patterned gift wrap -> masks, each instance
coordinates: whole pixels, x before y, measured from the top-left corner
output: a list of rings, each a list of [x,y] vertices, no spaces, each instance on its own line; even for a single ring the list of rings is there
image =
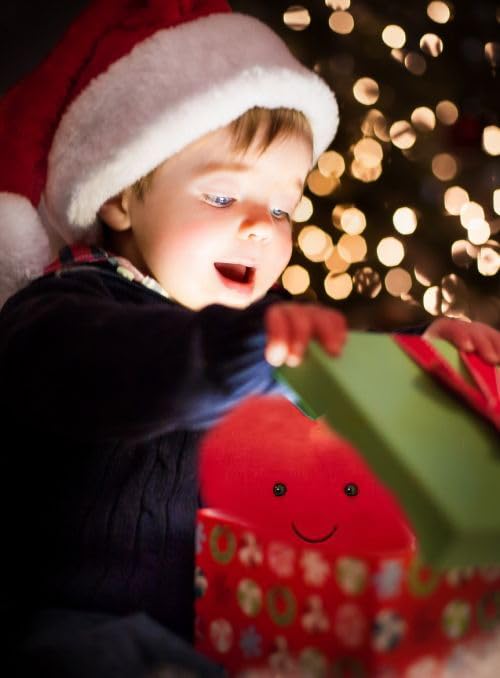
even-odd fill
[[[198,512],[196,585],[196,643],[199,651],[226,667],[230,676],[285,676],[415,678],[430,678],[453,675],[494,677],[500,675],[500,662],[496,673],[471,672],[474,658],[470,648],[478,647],[475,654],[484,657],[489,648],[498,648],[498,663],[500,655],[500,567],[456,569],[438,573],[423,565],[413,553],[391,553],[382,557],[336,554],[327,549],[277,541],[213,510],[203,509]]]

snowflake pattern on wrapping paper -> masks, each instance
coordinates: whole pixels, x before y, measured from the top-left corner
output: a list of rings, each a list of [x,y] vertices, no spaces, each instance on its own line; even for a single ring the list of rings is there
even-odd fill
[[[236,593],[237,597],[238,605],[245,615],[252,617],[257,616],[262,609],[263,595],[261,587],[254,581],[250,579],[242,579],[238,584]]]
[[[377,614],[374,621],[372,633],[372,644],[375,650],[382,652],[389,651],[397,647],[401,642],[405,634],[407,625],[405,620],[396,610],[384,609]]]
[[[268,664],[272,670],[285,675],[292,674],[297,668],[297,663],[290,654],[286,637],[281,635],[276,637],[274,643],[275,649],[269,656]]]
[[[485,566],[478,569],[480,577],[487,582],[492,582],[497,581],[500,577],[500,565],[492,565],[490,566]]]
[[[221,618],[212,621],[209,628],[209,635],[212,643],[216,650],[221,653],[226,653],[231,649],[233,642],[233,630],[232,626],[228,620]]]
[[[200,598],[204,596],[208,587],[208,580],[203,570],[200,566],[196,566],[195,571],[194,583],[195,595],[196,598]]]
[[[293,576],[295,569],[295,558],[296,556],[295,549],[283,543],[277,542],[273,542],[269,544],[267,554],[269,566],[271,570],[280,577],[289,577]]]
[[[239,645],[245,658],[257,658],[262,656],[262,637],[253,625],[242,630],[240,636]]]
[[[324,609],[322,597],[318,595],[312,595],[307,597],[306,602],[306,611],[301,618],[301,624],[305,631],[312,634],[315,633],[320,633],[328,631],[330,627],[330,621]]]
[[[425,656],[410,665],[404,674],[404,678],[440,678],[441,674],[441,665],[438,660],[431,656]]]
[[[203,523],[198,523],[196,527],[195,538],[195,551],[197,555],[201,554],[205,542],[207,538],[205,530],[205,527]]]
[[[359,647],[363,644],[368,626],[367,620],[361,608],[354,604],[350,603],[346,603],[338,607],[335,617],[334,626],[335,634],[346,648],[353,649]]]
[[[321,555],[318,551],[304,550],[300,561],[300,565],[303,570],[303,574],[305,583],[314,586],[322,586],[330,575],[330,568],[329,564]]]
[[[299,662],[302,673],[300,675],[315,677],[326,676],[327,674],[328,662],[324,654],[316,648],[311,647],[307,647],[302,650],[299,658]]]
[[[348,557],[337,558],[335,570],[337,583],[340,589],[345,593],[349,595],[357,595],[362,593],[365,589],[367,584],[369,571],[367,563],[361,559]]]
[[[445,575],[445,579],[449,586],[454,587],[460,586],[464,583],[473,578],[475,572],[475,568],[471,567],[465,567],[463,568],[453,568],[447,571]]]
[[[443,610],[441,622],[443,631],[448,638],[457,639],[463,636],[467,631],[469,627],[471,619],[471,606],[467,601],[457,599],[448,603]]]
[[[242,536],[243,543],[238,552],[239,559],[245,566],[249,567],[261,565],[263,561],[263,553],[262,548],[258,542],[256,536],[250,532],[245,532]]]
[[[380,569],[373,577],[374,584],[378,598],[382,600],[396,596],[400,593],[404,570],[401,561],[394,559],[382,561]]]

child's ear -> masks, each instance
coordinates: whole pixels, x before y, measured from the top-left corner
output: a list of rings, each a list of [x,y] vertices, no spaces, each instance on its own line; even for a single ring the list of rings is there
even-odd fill
[[[100,219],[111,229],[115,231],[123,231],[127,230],[131,227],[130,210],[130,195],[129,188],[125,190],[109,199],[102,205],[98,212]]]

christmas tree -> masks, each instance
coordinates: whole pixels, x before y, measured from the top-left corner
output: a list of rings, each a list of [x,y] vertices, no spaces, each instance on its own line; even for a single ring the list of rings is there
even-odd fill
[[[344,310],[354,327],[392,328],[419,322],[439,314],[481,320],[500,328],[499,266],[500,194],[499,60],[500,56],[499,32],[500,10],[492,0],[477,2],[421,1],[404,3],[381,0],[310,0],[299,5],[261,0],[233,0],[233,9],[258,16],[275,29],[302,62],[320,74],[337,94],[341,121],[337,137],[308,178],[304,199],[294,215],[296,243],[293,259],[282,280],[286,288],[301,297],[317,298]]]

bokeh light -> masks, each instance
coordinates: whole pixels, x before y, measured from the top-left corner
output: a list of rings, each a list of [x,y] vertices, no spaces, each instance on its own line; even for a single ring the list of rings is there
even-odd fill
[[[379,178],[382,173],[382,166],[380,165],[373,167],[368,167],[362,163],[355,159],[351,164],[350,170],[353,177],[361,181],[366,183],[375,181]]]
[[[495,189],[493,192],[493,208],[496,213],[500,215],[500,189]]]
[[[377,249],[377,255],[380,262],[386,266],[396,266],[401,263],[405,255],[404,245],[397,239],[391,236],[384,238],[379,242]]]
[[[308,271],[303,267],[299,265],[291,265],[285,269],[282,275],[282,283],[284,288],[290,293],[295,295],[304,293],[308,288],[310,284],[310,277]]]
[[[495,71],[500,61],[500,42],[489,42],[485,44],[484,53],[485,57],[491,65],[494,71]]]
[[[345,211],[353,206],[349,204],[342,204],[338,203],[332,211],[332,222],[335,227],[340,230],[343,230],[341,220],[342,220],[342,216]]]
[[[346,271],[350,267],[350,262],[346,261],[339,253],[338,248],[334,248],[334,250],[328,258],[324,262],[328,270],[334,274],[338,274]]]
[[[432,171],[435,176],[442,181],[447,181],[453,179],[457,173],[457,163],[453,155],[446,153],[438,153],[432,159]]]
[[[451,215],[459,215],[463,206],[469,202],[469,196],[466,190],[459,186],[452,186],[445,191],[444,196],[444,202],[445,208]]]
[[[354,156],[360,164],[368,168],[374,168],[381,164],[383,157],[383,152],[382,147],[379,142],[371,138],[364,138],[355,144],[353,151]]]
[[[354,288],[357,293],[369,298],[375,298],[380,293],[382,286],[380,275],[376,270],[368,266],[364,266],[356,271],[353,277]]]
[[[417,216],[414,210],[408,207],[400,207],[393,213],[393,223],[396,230],[403,235],[407,235],[412,234],[416,230],[417,224]]]
[[[491,234],[491,230],[488,222],[483,219],[477,218],[471,220],[467,228],[468,238],[471,243],[475,245],[481,245],[487,242]]]
[[[298,244],[304,255],[311,261],[316,262],[323,261],[330,255],[333,250],[333,245],[331,237],[325,231],[314,225],[310,225],[301,229],[298,238]]]
[[[477,267],[480,274],[484,276],[493,276],[497,275],[500,269],[500,253],[495,248],[490,246],[491,247],[481,247],[477,260]],[[498,248],[498,243],[495,244]]]
[[[347,233],[342,235],[337,244],[337,248],[340,255],[344,260],[353,263],[361,261],[365,258],[367,251],[367,245],[365,239],[360,235],[351,235]]]
[[[384,284],[389,294],[396,297],[400,297],[401,295],[408,294],[412,286],[412,279],[410,274],[404,268],[394,268],[389,270],[384,279]]]
[[[428,4],[427,9],[427,14],[430,19],[435,22],[441,24],[445,24],[450,20],[451,16],[451,12],[449,6],[444,2],[438,0],[434,0]]]
[[[471,265],[476,260],[478,253],[478,248],[474,247],[471,243],[466,240],[461,239],[456,241],[452,245],[451,250],[452,260],[457,266],[465,268]]]
[[[382,35],[382,39],[384,43],[388,46],[392,48],[401,48],[405,45],[406,41],[406,35],[404,30],[400,26],[396,25],[389,25],[384,28]]]
[[[389,135],[390,133],[391,142],[397,147],[401,149],[407,149],[413,146],[416,140],[416,134],[410,123],[404,120],[400,120],[393,123],[390,128]]]
[[[374,79],[367,77],[359,78],[354,84],[353,89],[353,94],[357,101],[365,105],[372,105],[379,99],[379,88],[378,84]]]
[[[414,75],[419,76],[423,75],[426,71],[427,65],[425,58],[416,52],[409,52],[404,58],[404,64],[408,71]]]
[[[490,155],[495,156],[500,155],[500,128],[495,125],[490,125],[484,128],[482,138],[482,146],[486,153]]]
[[[423,304],[426,311],[432,315],[436,316],[441,313],[441,288],[437,286],[433,286],[428,288],[425,292],[423,296]]]
[[[346,11],[334,11],[331,15],[329,19],[329,25],[331,30],[339,34],[344,35],[351,33],[354,28],[354,20],[353,15]]]
[[[333,10],[345,10],[349,9],[350,5],[350,0],[325,0],[325,5],[329,7]]]
[[[325,177],[333,176],[340,178],[345,170],[345,162],[342,155],[335,151],[328,151],[322,154],[321,154],[318,160],[318,169]]]
[[[457,121],[459,114],[457,106],[452,102],[448,100],[443,100],[438,103],[436,107],[436,114],[441,123],[445,125],[453,125]]]
[[[387,131],[387,122],[385,117],[382,112],[375,108],[369,110],[363,120],[361,127],[362,133],[366,136],[376,135],[381,141],[391,141]]]
[[[420,41],[419,45],[421,50],[425,53],[432,57],[436,57],[440,55],[443,51],[443,42],[441,38],[435,34],[429,33],[423,35]]]
[[[311,19],[308,9],[303,6],[297,5],[292,5],[283,13],[283,20],[287,27],[293,30],[298,31],[304,30],[310,25]]]
[[[464,228],[468,229],[471,225],[474,220],[484,220],[485,215],[484,210],[481,205],[473,201],[471,201],[463,204],[460,210],[460,221]]]
[[[353,287],[353,283],[351,277],[348,273],[342,273],[337,275],[330,272],[325,278],[324,285],[326,293],[332,298],[336,300],[346,299],[352,291]]]
[[[354,206],[344,210],[340,218],[340,225],[343,231],[350,235],[359,235],[366,229],[366,218],[363,212]]]
[[[412,112],[411,117],[411,122],[415,128],[419,131],[424,132],[428,132],[434,129],[436,124],[436,120],[434,112],[428,107],[422,106],[423,107],[418,107]]]
[[[325,196],[331,194],[339,184],[338,178],[334,175],[326,176],[317,169],[310,171],[307,180],[307,186],[312,193],[318,196]]]
[[[292,216],[292,221],[300,223],[308,221],[311,217],[313,213],[313,205],[311,200],[306,196],[302,196]]]

